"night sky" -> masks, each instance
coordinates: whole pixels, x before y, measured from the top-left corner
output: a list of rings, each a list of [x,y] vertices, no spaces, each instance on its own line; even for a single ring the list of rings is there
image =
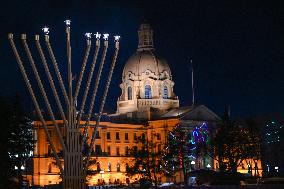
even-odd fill
[[[7,33],[13,31],[18,48],[22,48],[19,38],[19,34],[26,33],[29,39],[29,44],[35,55],[35,59],[38,60],[38,55],[33,42],[33,34],[42,34],[41,28],[45,25],[50,27],[51,42],[64,76],[66,71],[66,54],[64,41],[65,33],[64,20],[68,18],[72,19],[72,45],[73,71],[78,72],[81,66],[85,45],[84,32],[108,32],[112,35],[117,34],[121,35],[121,48],[109,95],[107,101],[107,109],[116,109],[116,101],[121,92],[119,87],[123,67],[128,57],[136,51],[138,42],[137,31],[139,24],[146,20],[151,24],[154,30],[154,37],[156,52],[167,60],[170,66],[175,84],[174,90],[179,99],[182,106],[191,105],[191,68],[189,64],[191,58],[193,61],[195,74],[196,100],[198,104],[204,104],[221,116],[225,106],[230,104],[232,116],[238,117],[271,113],[280,113],[284,111],[284,1],[276,1],[272,4],[266,4],[259,1],[234,1],[226,0],[217,2],[212,0],[197,1],[183,0],[169,1],[165,0],[157,1],[97,1],[85,0],[79,1],[47,0],[9,0],[1,3],[0,10],[0,95],[8,96],[16,92],[20,92],[28,109],[32,109],[31,102],[7,39]],[[113,47],[107,52],[112,55]],[[110,61],[111,56],[108,56],[108,65]],[[106,71],[102,79],[106,78]],[[44,41],[41,45],[45,47]]]

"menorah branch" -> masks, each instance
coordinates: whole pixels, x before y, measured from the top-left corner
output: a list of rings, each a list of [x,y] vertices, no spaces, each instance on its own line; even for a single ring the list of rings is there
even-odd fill
[[[113,72],[117,58],[119,50],[119,43],[120,42],[116,41],[115,46],[115,52],[113,56],[108,77],[102,98],[98,115],[96,120],[96,124],[93,132],[92,135],[90,146],[90,148],[91,150],[93,148],[98,127],[99,127],[101,117],[104,107],[108,92],[108,91],[110,84],[113,73]],[[88,154],[86,158],[85,169],[88,167],[91,153],[91,151],[90,149],[88,153]]]
[[[88,131],[88,127],[93,110],[94,104],[96,97],[97,90],[99,85],[101,75],[105,61],[106,56],[108,47],[108,42],[106,39],[104,42],[104,47],[102,56],[101,61],[97,75],[95,82],[95,83],[92,95],[91,100],[89,107],[89,109],[86,122],[84,126],[83,134],[83,138],[81,144],[82,148],[84,144],[87,137]]]
[[[79,112],[77,116],[77,127],[79,127],[82,115],[84,110],[85,104],[88,94],[91,82],[93,75],[94,70],[96,62],[97,62],[97,57],[99,52],[100,46],[100,41],[98,38],[96,41],[96,47],[92,62],[88,76],[86,87],[84,93],[82,100],[81,105]]]
[[[45,40],[46,44],[50,57],[52,61],[52,62],[55,72],[56,75],[59,83],[59,85],[62,91],[67,107],[69,106],[69,101],[65,86],[63,82],[63,80],[59,69],[58,66],[53,50],[50,42],[49,37],[48,35],[45,35]]]
[[[66,152],[66,147],[61,134],[58,124],[57,124],[50,104],[46,93],[43,85],[36,67],[35,64],[34,60],[32,56],[26,40],[26,35],[22,33],[21,37],[24,48],[31,66],[37,82],[44,100],[46,106],[49,114],[54,125],[56,130],[57,135],[64,152]]]
[[[41,46],[39,39],[39,35],[36,35],[35,37],[35,41],[37,49],[40,55],[41,60],[46,74],[48,78],[52,91],[56,101],[57,106],[58,106],[61,117],[63,119],[65,128],[67,127],[67,123],[68,123],[66,118],[65,115],[62,105],[60,101],[59,96],[55,87],[55,85],[49,69],[46,59]]]
[[[11,34],[8,34],[8,38],[12,49],[17,61],[19,67],[22,75],[24,79],[26,85],[30,94],[34,105],[37,113],[44,129],[44,131],[47,137],[47,139],[51,147],[52,151],[53,154],[56,160],[57,166],[58,166],[60,170],[60,174],[63,175],[63,169],[60,162],[59,158],[56,152],[56,150],[52,141],[49,133],[47,127],[46,123],[41,112],[40,108],[33,90],[27,75],[21,59],[17,49],[13,40],[13,34],[9,33]]]
[[[89,54],[91,47],[91,41],[88,37],[87,40],[87,46],[84,57],[80,73],[77,83],[75,90],[74,100],[77,101],[77,98],[80,90],[81,84],[85,69],[89,55]]]

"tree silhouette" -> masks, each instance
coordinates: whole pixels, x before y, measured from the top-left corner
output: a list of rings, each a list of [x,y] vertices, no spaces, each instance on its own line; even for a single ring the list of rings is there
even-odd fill
[[[138,176],[140,179],[140,181],[147,181],[150,186],[152,182],[153,184],[154,182],[156,189],[158,185],[158,177],[162,175],[163,174],[162,157],[162,152],[157,149],[157,144],[153,142],[153,138],[155,137],[155,134],[152,134],[148,137],[145,132],[141,135],[143,136],[137,137],[137,146],[134,147],[130,149],[130,154],[133,158],[133,160],[128,164],[127,165],[126,170],[126,174],[129,176]]]

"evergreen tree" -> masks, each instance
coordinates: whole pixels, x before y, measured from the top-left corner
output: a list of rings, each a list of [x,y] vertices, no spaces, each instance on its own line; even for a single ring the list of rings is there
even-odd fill
[[[214,137],[213,142],[215,150],[215,154],[217,157],[218,162],[220,171],[224,171],[237,172],[237,167],[242,165],[243,161],[250,159],[254,160],[255,165],[256,161],[260,159],[260,137],[259,132],[256,131],[255,126],[248,122],[244,125],[239,124],[236,122],[231,120],[228,116],[224,116],[223,120],[219,125],[219,127]],[[251,162],[247,162],[248,166]]]
[[[200,157],[202,157],[207,154],[207,151],[209,143],[208,129],[206,123],[203,123],[194,127],[190,127],[186,126],[178,125],[169,133],[167,142],[167,146],[165,152],[163,156],[165,172],[166,176],[170,177],[178,172],[182,172],[184,176],[184,184],[187,185],[188,176],[190,171],[194,170],[192,163],[196,161]]]
[[[12,186],[12,182],[10,182],[10,179],[13,174],[13,167],[12,167],[8,152],[9,147],[8,143],[9,131],[8,129],[9,125],[9,120],[10,114],[9,107],[7,99],[0,97],[0,125],[1,129],[0,136],[0,152],[1,150],[0,157],[0,188],[13,188]]]
[[[3,128],[3,132],[1,132],[2,137],[1,146],[1,150],[3,153],[3,158],[7,160],[3,166],[5,170],[4,174],[5,174],[4,178],[10,180],[14,177],[18,179],[20,184],[19,188],[22,183],[22,174],[24,169],[26,172],[28,162],[31,162],[31,158],[33,150],[34,144],[33,136],[32,123],[30,119],[25,114],[22,107],[19,96],[17,94],[12,100],[8,100],[2,101],[1,112],[1,127]],[[1,157],[1,163],[3,160]]]
[[[173,131],[169,132],[166,150],[163,157],[165,170],[166,172],[166,176],[172,176],[179,171],[182,171],[184,176],[184,181],[186,181],[187,175],[190,170],[191,170],[190,163],[192,158],[191,157],[193,151],[191,151],[191,143],[189,142],[191,137],[189,132],[184,128],[182,128],[179,124]],[[188,182],[184,182],[185,186]]]

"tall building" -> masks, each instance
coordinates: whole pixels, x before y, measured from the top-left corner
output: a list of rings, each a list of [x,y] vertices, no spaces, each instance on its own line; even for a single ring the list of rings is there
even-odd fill
[[[132,159],[129,155],[129,148],[139,147],[137,141],[138,137],[144,135],[152,140],[157,144],[157,150],[164,149],[169,132],[179,124],[187,128],[192,132],[198,127],[206,124],[211,132],[216,127],[216,123],[221,120],[215,113],[203,105],[179,107],[179,100],[174,91],[174,83],[169,65],[162,57],[158,56],[155,50],[153,41],[153,31],[149,24],[144,23],[140,25],[138,32],[138,47],[135,53],[130,57],[126,63],[122,73],[121,94],[117,102],[117,110],[115,114],[109,115],[111,121],[104,121],[100,123],[93,150],[92,158],[97,160],[96,164],[91,165],[90,169],[97,171],[97,174],[88,176],[87,180],[89,185],[94,185],[102,182],[107,184],[114,183],[126,183],[135,181],[137,178],[130,178],[126,176],[126,166]],[[45,136],[44,131],[39,121],[34,121],[36,143],[33,160],[34,164],[34,174],[29,177],[30,184],[39,185],[43,185],[56,184],[60,182],[59,170],[51,153],[51,149]],[[212,168],[216,167],[212,158],[207,156],[197,158],[193,167],[197,168]],[[60,155],[62,150],[55,132],[54,127],[50,121],[48,130],[52,138],[55,142],[55,148]],[[91,121],[88,130],[90,136],[96,121]],[[162,182],[165,182],[167,178],[161,177],[157,178]],[[57,120],[59,125],[63,124],[62,120]],[[177,181],[183,178],[177,177]],[[84,120],[80,125],[84,125]],[[63,158],[61,162],[63,166]]]

